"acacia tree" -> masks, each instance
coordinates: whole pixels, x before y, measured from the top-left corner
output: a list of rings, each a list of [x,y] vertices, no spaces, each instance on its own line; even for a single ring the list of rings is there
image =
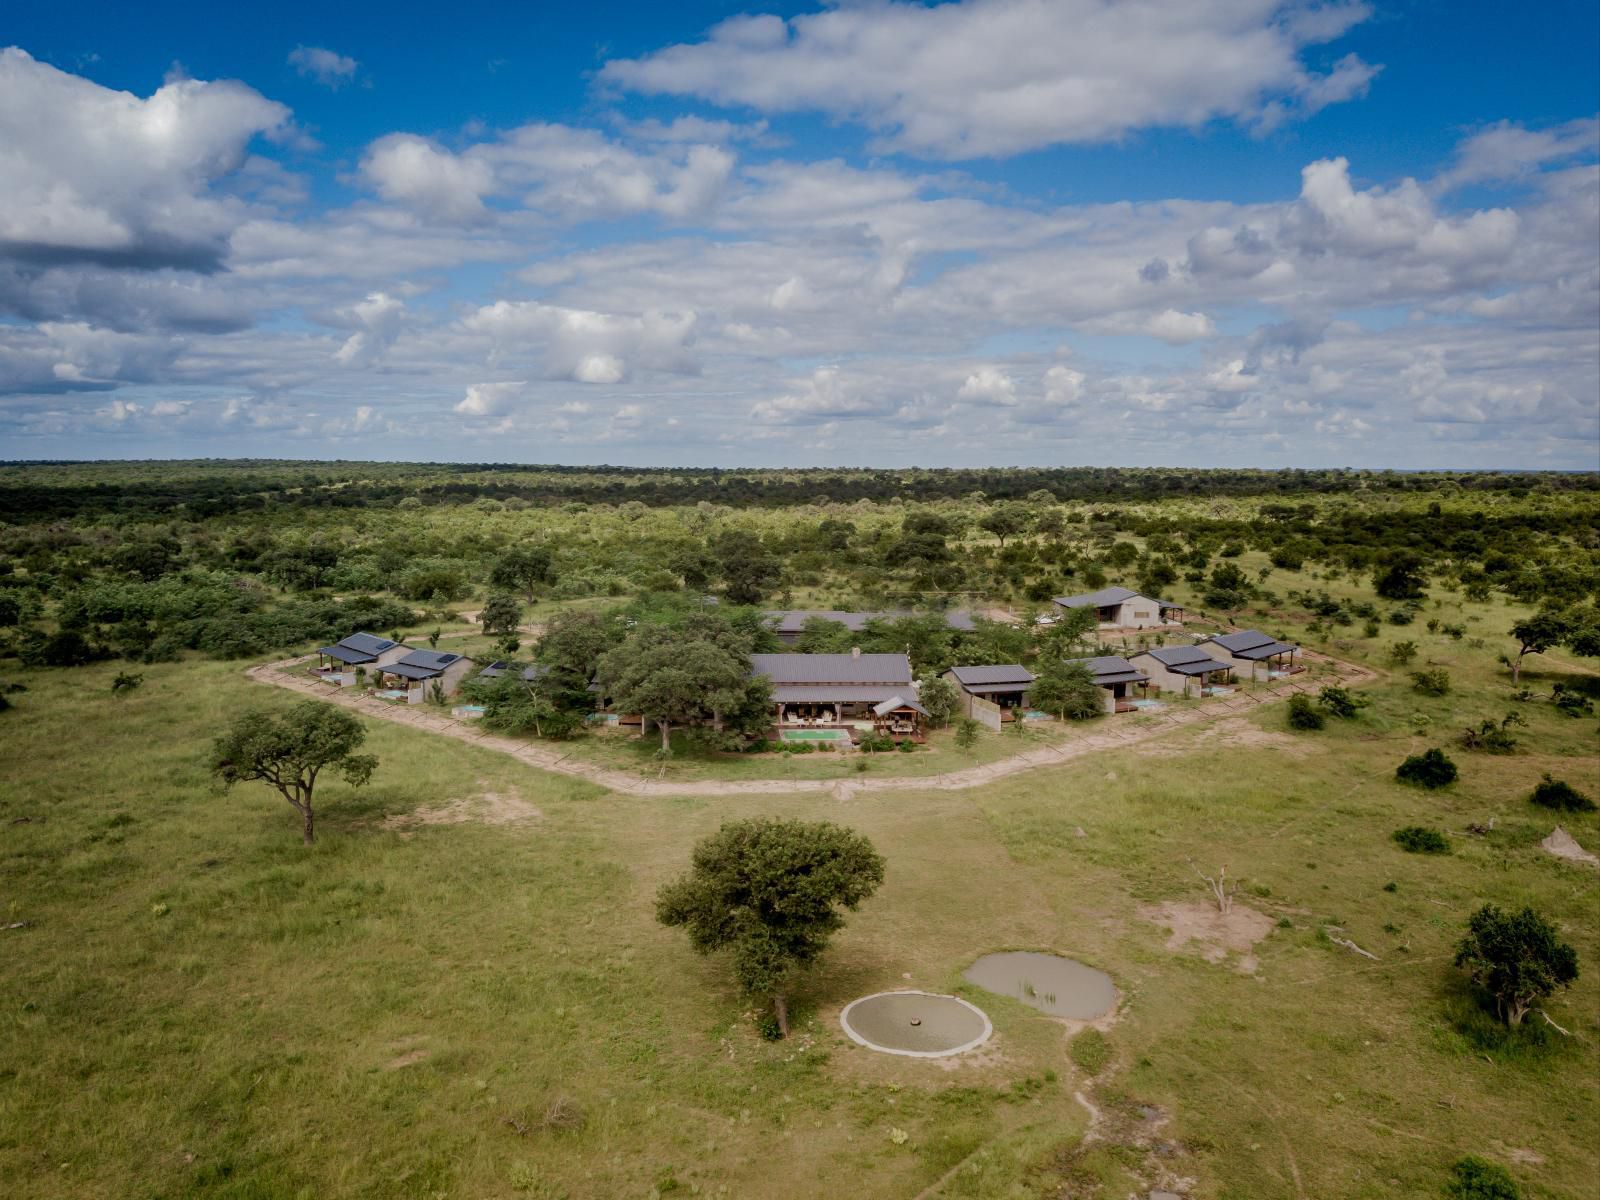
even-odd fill
[[[1032,514],[1025,505],[1015,502],[1002,502],[991,509],[978,522],[980,528],[995,535],[999,541],[1000,547],[1004,548],[1007,538],[1025,531],[1030,523]]]
[[[538,587],[552,583],[555,577],[552,553],[547,547],[532,545],[523,545],[510,547],[496,559],[490,571],[489,582],[496,588],[520,591],[531,603]]]
[[[309,845],[314,841],[313,792],[319,776],[326,769],[335,768],[352,787],[366,784],[377,764],[376,756],[355,754],[367,735],[363,724],[353,716],[322,702],[308,699],[280,714],[261,710],[245,711],[214,741],[210,758],[210,771],[228,787],[239,782],[259,780],[270,784],[301,814],[303,841]]]
[[[771,1002],[780,1036],[788,1036],[787,988],[795,972],[813,962],[844,923],[840,908],[853,910],[883,882],[885,862],[864,836],[831,823],[761,818],[727,823],[695,847],[689,872],[663,887],[657,897],[656,916],[663,925],[687,928],[693,948],[704,955],[729,948],[736,980],[745,992]]]
[[[1454,962],[1493,997],[1499,1017],[1510,1026],[1519,1026],[1528,1011],[1559,988],[1565,988],[1579,976],[1576,950],[1559,939],[1556,929],[1529,906],[1514,914],[1487,903],[1469,918],[1468,933],[1459,945]]]
[[[1514,685],[1519,683],[1522,660],[1526,655],[1543,653],[1557,646],[1565,645],[1579,655],[1590,657],[1600,654],[1600,623],[1585,618],[1581,610],[1562,611],[1555,609],[1544,609],[1511,627],[1510,633],[1520,644],[1514,660],[1508,656],[1501,659],[1511,667]]]

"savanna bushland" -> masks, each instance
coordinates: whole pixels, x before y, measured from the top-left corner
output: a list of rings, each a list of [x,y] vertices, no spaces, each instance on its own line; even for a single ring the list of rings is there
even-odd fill
[[[1526,1197],[1591,1197],[1600,1162],[1600,867],[1542,847],[1558,824],[1581,850],[1600,850],[1595,794],[1600,485],[1594,475],[1135,470],[735,471],[258,461],[0,466],[0,1117],[0,1177],[9,1196],[84,1196],[1120,1196],[1161,1186],[1195,1197],[1444,1195],[1467,1174],[1501,1172]],[[775,645],[759,614],[774,607],[885,612],[860,633],[819,621],[798,649],[907,651],[920,679],[958,663],[1021,662],[1052,678],[1066,661],[1232,626],[1257,628],[1374,675],[1349,689],[1313,660],[1315,725],[1267,702],[1163,732],[1141,713],[1020,723],[959,749],[952,715],[922,743],[849,753],[774,751],[761,705],[728,663]],[[500,737],[559,748],[574,761],[694,785],[663,799],[536,770],[492,747],[364,717],[373,771],[360,788],[332,773],[317,783],[314,844],[266,783],[218,784],[210,754],[241,713],[289,714],[304,698],[244,676],[359,630],[542,668],[528,684],[471,684]],[[767,1014],[722,962],[656,922],[655,896],[727,822],[772,816],[841,825],[871,840],[884,881],[793,984],[786,1040],[761,1036]],[[842,1036],[836,1014],[851,998],[899,986],[961,994],[988,1012],[997,1034],[980,1052],[938,1064],[873,1054]],[[1110,972],[1121,995],[1115,1019],[1083,1033],[961,979],[974,956],[998,949],[1051,949]],[[679,647],[703,688],[657,687],[673,711],[665,734],[603,732],[588,719],[607,680],[631,687],[629,642]],[[1470,921],[1488,905],[1530,921],[1562,966],[1511,1024]],[[1184,606],[1186,631],[1111,636],[1068,620],[1038,625],[1052,598],[1117,583]],[[965,789],[856,787],[968,768],[1122,727],[1156,734]],[[719,784],[834,779],[840,789],[755,794]],[[1432,750],[1456,769],[1427,787],[1396,772]],[[1194,864],[1240,882],[1225,920]],[[1396,831],[1435,830],[1449,853],[1409,853]],[[976,613],[973,630],[949,629],[947,609]],[[1227,700],[1166,700],[1168,713]]]

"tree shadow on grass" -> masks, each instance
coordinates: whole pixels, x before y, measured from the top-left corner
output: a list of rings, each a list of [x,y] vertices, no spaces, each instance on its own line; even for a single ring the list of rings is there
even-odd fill
[[[1536,1011],[1530,1013],[1520,1027],[1509,1027],[1496,1016],[1493,1000],[1487,993],[1456,972],[1450,972],[1434,991],[1441,1023],[1436,1027],[1444,1049],[1463,1055],[1486,1055],[1498,1063],[1540,1064],[1579,1050],[1580,1039],[1561,1035]]]

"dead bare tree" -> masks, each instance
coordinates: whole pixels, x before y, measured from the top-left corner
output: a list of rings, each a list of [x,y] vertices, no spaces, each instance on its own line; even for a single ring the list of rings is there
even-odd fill
[[[1237,893],[1240,885],[1237,879],[1231,880],[1227,879],[1227,867],[1223,865],[1216,876],[1210,876],[1201,871],[1192,858],[1187,861],[1199,878],[1205,882],[1210,890],[1221,915],[1226,916],[1230,913],[1234,897]]]

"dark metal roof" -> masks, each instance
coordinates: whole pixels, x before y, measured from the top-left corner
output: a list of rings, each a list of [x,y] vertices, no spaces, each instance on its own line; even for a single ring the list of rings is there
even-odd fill
[[[1244,630],[1232,633],[1213,636],[1210,640],[1215,643],[1232,652],[1247,650],[1274,641],[1270,636],[1255,630]]]
[[[773,698],[776,703],[876,703],[898,695],[904,685],[874,684],[847,685],[820,683],[797,683],[788,685],[776,685],[773,690]]]
[[[1107,607],[1120,604],[1130,599],[1143,598],[1152,601],[1160,608],[1169,609],[1182,607],[1154,597],[1150,597],[1124,587],[1114,586],[1089,593],[1072,596],[1055,598],[1054,603],[1064,608]]]
[[[340,644],[321,647],[318,653],[349,665],[360,665],[373,662],[377,659],[375,655],[354,650]]]
[[[1098,656],[1088,658],[1068,660],[1086,666],[1094,677],[1096,683],[1103,686],[1116,683],[1143,682],[1148,681],[1148,676],[1132,665],[1126,658],[1119,656]]]
[[[429,650],[414,650],[382,670],[409,679],[423,679],[435,677],[456,662],[462,660],[463,656],[451,653],[445,653]]]
[[[951,667],[951,673],[960,684],[969,689],[976,687],[994,687],[998,685],[1007,685],[1020,688],[1032,683],[1036,677],[1029,670],[1020,664],[986,664]]]
[[[926,709],[913,700],[909,700],[898,694],[882,702],[875,705],[873,710],[876,715],[883,716],[898,710],[908,708],[925,716],[929,715]]]
[[[411,680],[418,681],[435,678],[443,672],[437,668],[427,668],[400,662],[396,662],[382,668],[382,672]]]
[[[495,679],[517,670],[517,664],[506,661],[496,661],[479,672],[478,678]],[[549,673],[550,669],[547,665],[535,663],[521,668],[518,673],[521,679],[528,682],[535,682]]]
[[[1197,675],[1229,670],[1229,665],[1216,659],[1194,646],[1151,648],[1133,656],[1149,655],[1167,670],[1178,674]]]
[[[1297,653],[1300,649],[1298,645],[1275,641],[1253,647],[1248,650],[1234,652],[1236,656],[1247,660],[1254,661],[1274,657],[1279,655]]]
[[[341,640],[339,645],[360,653],[376,656],[398,645],[396,641],[379,637],[366,632],[357,632]]]
[[[1253,661],[1297,651],[1299,646],[1279,641],[1258,631],[1248,630],[1214,637],[1210,640],[1238,657]]]
[[[752,673],[768,675],[776,685],[807,683],[853,684],[885,684],[891,686],[910,686],[912,679],[910,664],[906,654],[873,653],[869,654],[827,654],[780,653],[751,655]]]

